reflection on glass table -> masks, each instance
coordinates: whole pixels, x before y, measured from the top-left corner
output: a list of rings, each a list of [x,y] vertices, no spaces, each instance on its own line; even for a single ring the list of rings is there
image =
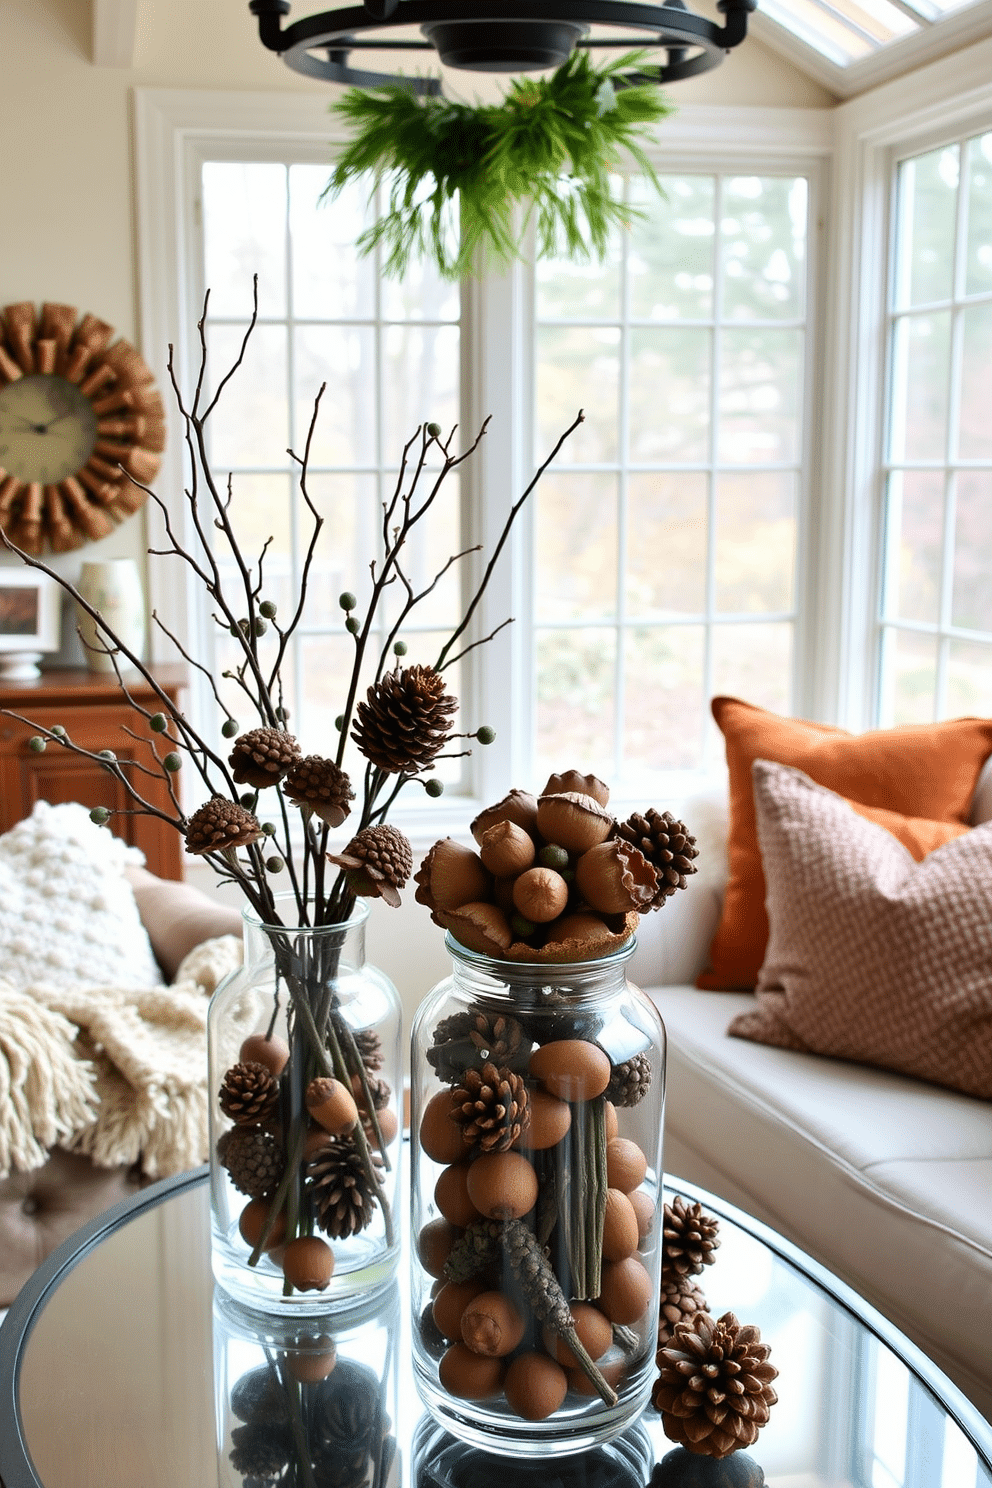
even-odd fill
[[[527,1468],[458,1443],[424,1414],[413,1384],[405,1274],[373,1310],[337,1310],[307,1326],[253,1317],[213,1292],[208,1253],[208,1195],[203,1173],[158,1185],[89,1228],[49,1260],[18,1297],[0,1332],[0,1476],[5,1488],[472,1488],[642,1488],[672,1448],[653,1409],[624,1437],[577,1459],[546,1459]],[[678,1186],[720,1218],[720,1249],[701,1281],[712,1314],[732,1311],[771,1344],[779,1400],[750,1455],[763,1467],[768,1488],[992,1488],[992,1432],[944,1376],[848,1291],[776,1236],[719,1201]]]

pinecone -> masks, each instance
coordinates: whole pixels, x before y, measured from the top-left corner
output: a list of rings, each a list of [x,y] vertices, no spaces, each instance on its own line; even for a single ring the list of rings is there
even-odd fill
[[[705,1266],[711,1264],[715,1258],[713,1253],[720,1243],[716,1237],[719,1226],[718,1220],[704,1212],[698,1202],[690,1204],[680,1195],[676,1195],[671,1203],[664,1203],[663,1234],[663,1278],[667,1280],[700,1274]]]
[[[693,1317],[698,1312],[710,1312],[709,1307],[705,1297],[695,1281],[688,1277],[676,1276],[670,1279],[663,1278],[661,1285],[657,1341],[659,1349],[670,1341],[677,1323]]]
[[[243,1422],[278,1424],[288,1422],[289,1410],[287,1398],[272,1367],[267,1363],[243,1374],[232,1387],[230,1399],[232,1412]]]
[[[620,837],[640,850],[657,871],[659,883],[648,908],[657,909],[679,889],[686,887],[686,878],[697,872],[694,860],[698,855],[694,837],[689,834],[687,828],[668,811],[660,813],[652,808],[644,815],[635,812],[625,822],[618,824],[617,832]]]
[[[266,1197],[274,1192],[282,1176],[285,1163],[284,1154],[271,1134],[260,1128],[239,1125],[221,1135],[217,1145],[218,1156],[239,1191],[252,1198]]]
[[[298,759],[292,765],[283,782],[284,793],[296,806],[307,807],[331,828],[339,827],[348,815],[354,795],[348,775],[333,761],[316,755],[309,755]]]
[[[370,1028],[355,1032],[354,1037],[356,1046],[365,1069],[371,1073],[383,1068],[384,1058],[380,1038],[375,1029]]]
[[[249,1061],[236,1063],[226,1073],[219,1094],[219,1103],[222,1111],[240,1125],[262,1124],[273,1113],[279,1097],[279,1082],[264,1065]]]
[[[533,1046],[521,1023],[512,1017],[478,1011],[470,1011],[451,1015],[440,1022],[434,1030],[433,1044],[426,1057],[442,1080],[461,1081],[465,1071],[471,1068],[479,1069],[487,1062],[519,1072],[525,1072]]]
[[[414,775],[428,769],[446,742],[451,731],[450,718],[457,708],[457,700],[445,692],[442,675],[431,667],[414,666],[387,673],[368,690],[366,702],[357,704],[358,719],[351,736],[364,756],[384,772]]]
[[[529,1096],[523,1079],[506,1067],[497,1068],[493,1063],[487,1061],[480,1070],[470,1069],[466,1071],[463,1081],[452,1093],[451,1117],[461,1126],[463,1139],[470,1146],[477,1146],[483,1153],[505,1151],[530,1124]]]
[[[392,825],[379,824],[365,828],[355,836],[340,854],[327,854],[329,861],[349,870],[349,883],[354,892],[364,897],[381,897],[394,908],[400,905],[399,890],[405,885],[413,866],[412,848],[404,834]]]
[[[323,1144],[309,1164],[307,1170],[317,1223],[333,1239],[345,1239],[362,1231],[371,1223],[377,1202],[357,1148],[351,1137],[334,1137]],[[371,1154],[375,1168],[381,1167],[381,1160],[377,1154]]]
[[[717,1320],[702,1312],[676,1325],[672,1339],[658,1354],[660,1372],[651,1399],[661,1414],[666,1436],[695,1453],[720,1458],[754,1443],[778,1397],[770,1384],[779,1372],[767,1362],[770,1346],[761,1343],[757,1327],[739,1324],[733,1313],[725,1313]]]
[[[652,1075],[652,1068],[649,1056],[642,1052],[621,1063],[612,1065],[611,1078],[604,1095],[616,1106],[629,1107],[637,1105],[646,1094],[650,1086]]]
[[[275,1480],[290,1459],[290,1436],[288,1428],[265,1424],[261,1425],[247,1424],[232,1429],[232,1450],[229,1455],[232,1466],[243,1476],[249,1476],[263,1480]]]
[[[392,1092],[391,1086],[385,1079],[372,1077],[368,1079],[369,1092],[372,1098],[373,1108],[377,1111],[383,1110],[388,1105]],[[356,1099],[361,1107],[363,1093],[359,1082]]]
[[[229,758],[234,780],[238,784],[247,784],[258,790],[278,783],[300,756],[300,748],[295,738],[283,730],[265,727],[249,731],[236,739]]]
[[[316,1482],[329,1488],[359,1488],[369,1477],[370,1459],[378,1449],[386,1422],[382,1410],[380,1382],[372,1370],[353,1361],[342,1359],[322,1384],[316,1400],[313,1415],[314,1463]]]
[[[255,816],[238,803],[217,795],[197,809],[187,823],[185,830],[186,847],[191,854],[199,855],[247,846],[257,841],[263,834]]]

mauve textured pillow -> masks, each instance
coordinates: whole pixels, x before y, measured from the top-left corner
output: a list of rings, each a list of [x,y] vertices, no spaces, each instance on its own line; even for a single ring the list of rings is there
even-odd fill
[[[846,801],[793,768],[758,759],[752,768],[759,841],[764,865],[770,932],[755,994],[756,1009],[732,1020],[730,1034],[785,1048],[840,1057],[909,1074],[979,1097],[992,1098],[992,823],[977,827],[918,861],[889,832],[858,815]]]

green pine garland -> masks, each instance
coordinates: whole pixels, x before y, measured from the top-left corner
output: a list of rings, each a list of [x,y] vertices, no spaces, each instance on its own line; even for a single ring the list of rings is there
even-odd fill
[[[443,276],[455,280],[475,271],[486,254],[504,265],[520,255],[525,230],[533,217],[539,256],[567,253],[573,259],[604,258],[612,226],[627,227],[642,214],[613,197],[610,178],[625,150],[660,192],[660,183],[636,136],[673,111],[654,83],[623,84],[622,73],[633,65],[644,78],[643,52],[630,53],[597,69],[585,51],[577,51],[548,79],[514,79],[501,105],[472,107],[438,98],[422,98],[396,84],[369,91],[352,89],[333,108],[356,132],[340,157],[324,195],[333,198],[351,181],[370,172],[376,184],[388,181],[389,210],[357,240],[364,255],[382,245],[385,273],[400,277],[415,257],[431,255]]]

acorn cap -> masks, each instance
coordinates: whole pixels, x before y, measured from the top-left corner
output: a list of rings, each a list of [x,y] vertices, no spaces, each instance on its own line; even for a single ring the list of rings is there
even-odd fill
[[[546,842],[560,845],[571,852],[582,853],[609,837],[615,826],[614,818],[595,798],[582,792],[569,791],[542,796],[538,801],[537,816],[537,829]]]
[[[453,911],[464,905],[485,899],[491,889],[491,878],[477,853],[449,837],[438,841],[428,852],[414,878],[418,886],[415,897],[418,902],[426,905],[433,911]]]
[[[609,922],[603,922],[608,935],[591,937],[586,935],[584,923],[593,916],[578,915],[565,917],[551,926],[543,947],[536,949],[525,942],[514,942],[503,954],[505,959],[513,961],[556,964],[597,959],[613,953],[627,943],[635,931],[638,921],[637,914],[631,913],[625,916],[611,916]],[[575,926],[570,926],[569,938],[563,939],[552,938],[567,921],[582,922],[575,934]]]
[[[490,827],[503,820],[509,820],[531,835],[536,830],[537,800],[530,793],[514,788],[498,803],[483,810],[471,823],[470,830],[476,841],[480,843],[482,834]]]
[[[575,769],[556,774],[552,774],[544,788],[542,795],[558,794],[572,792],[584,793],[592,797],[601,805],[605,807],[609,802],[609,786],[592,774],[583,775]]]
[[[437,923],[450,930],[455,939],[468,949],[484,955],[500,958],[504,956],[512,941],[512,935],[505,915],[496,905],[484,902],[471,902],[463,905],[452,911],[435,911],[432,916]]]
[[[631,910],[646,911],[652,904],[658,885],[658,873],[640,851],[621,839],[601,842],[584,853],[576,862],[575,879],[577,890],[592,908],[603,913],[625,913]]]

